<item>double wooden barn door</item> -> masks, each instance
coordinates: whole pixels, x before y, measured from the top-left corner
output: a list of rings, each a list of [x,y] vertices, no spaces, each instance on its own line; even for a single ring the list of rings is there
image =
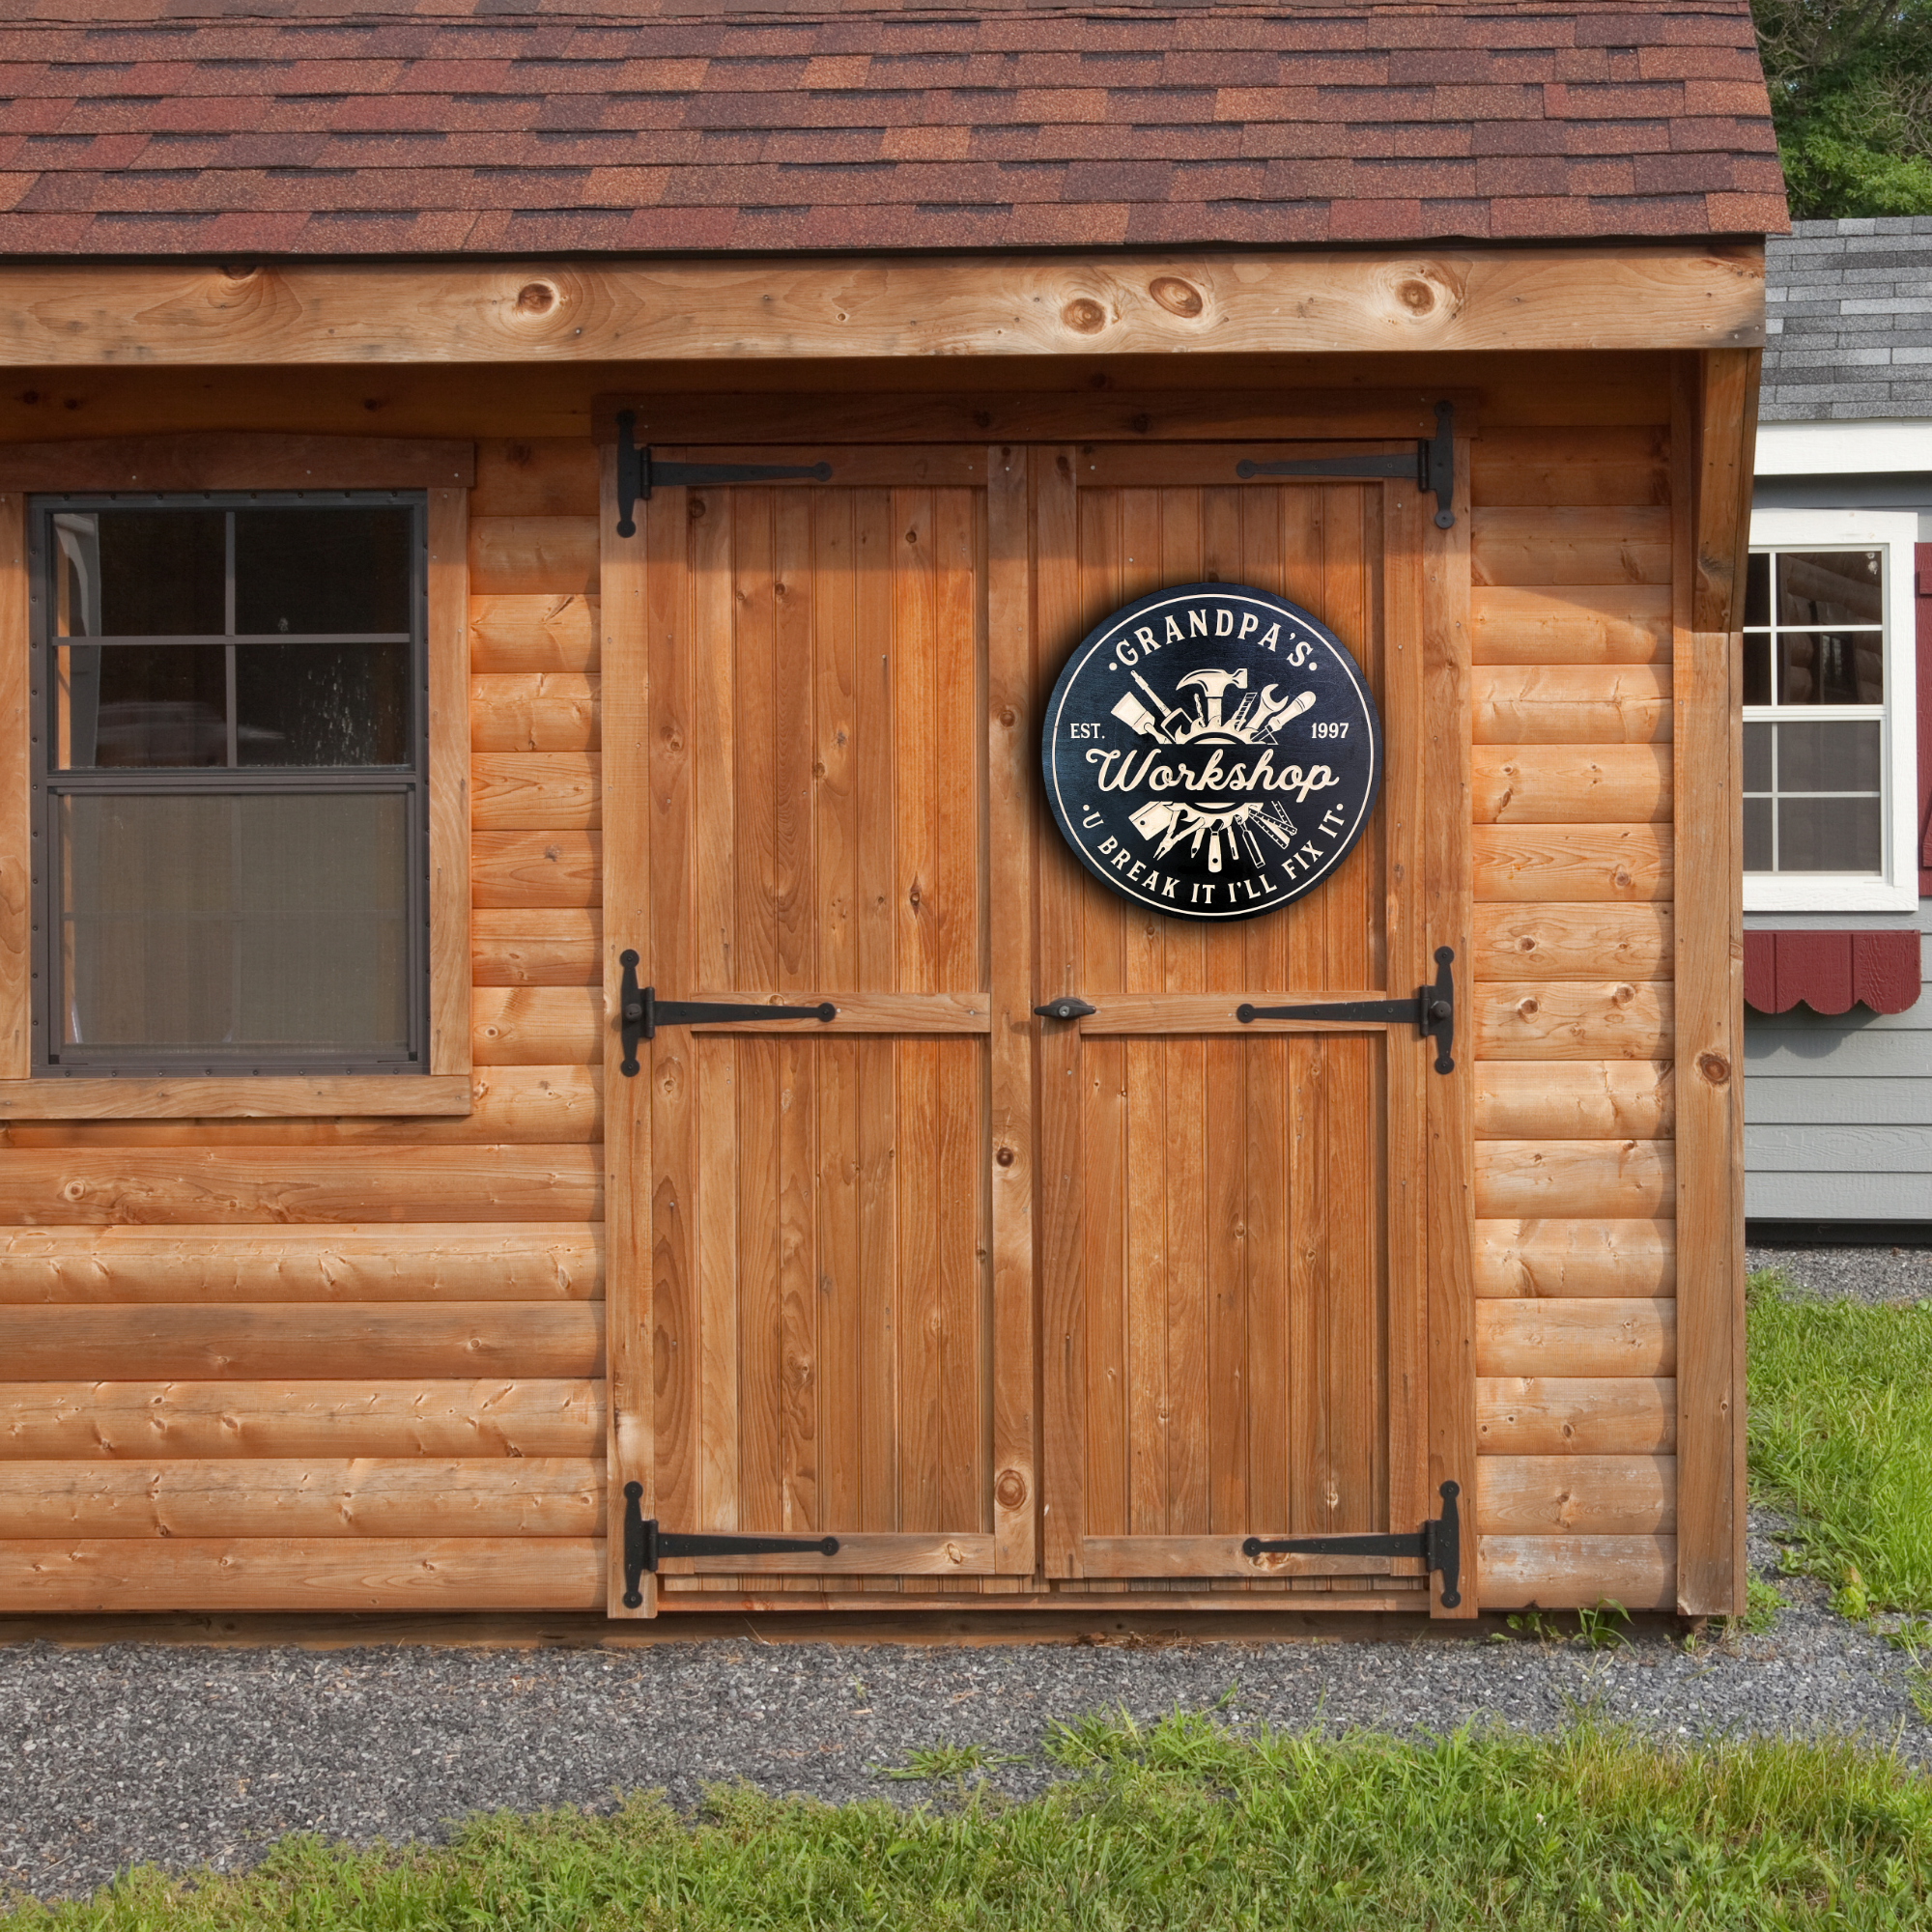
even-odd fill
[[[1445,1076],[1411,1023],[1236,1020],[1236,1007],[1411,996],[1440,945],[1467,954],[1463,692],[1430,612],[1452,589],[1457,547],[1407,482],[1240,480],[1237,461],[1308,449],[1176,443],[675,450],[677,460],[831,467],[831,478],[659,489],[622,539],[607,478],[604,585],[605,899],[612,1612],[809,1592],[815,1601],[1128,1591],[1428,1603],[1425,1564],[1411,1555],[1243,1552],[1244,1541],[1417,1530],[1446,1480],[1468,1495],[1466,1056]],[[1280,912],[1211,929],[1151,914],[1105,891],[1065,849],[1039,799],[1038,730],[1044,696],[1072,645],[1108,611],[1166,583],[1254,583],[1317,612],[1362,664],[1384,722],[1387,773],[1368,834],[1330,881]],[[653,1037],[628,1045],[618,1017],[631,983],[665,1009]],[[1034,1010],[1066,994],[1094,1009],[1068,1022]]]

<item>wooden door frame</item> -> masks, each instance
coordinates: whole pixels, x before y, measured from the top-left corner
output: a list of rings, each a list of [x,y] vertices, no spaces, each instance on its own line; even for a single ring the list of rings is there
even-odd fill
[[[1014,1578],[1062,1574],[1072,1522],[1042,1520],[1039,1465],[1059,1405],[1041,1406],[1056,1351],[1037,1344],[1065,1314],[1046,1297],[1047,1261],[1037,1237],[1057,1155],[1034,1145],[1034,1121],[1052,1048],[1032,1020],[1037,953],[1052,937],[1033,929],[1037,818],[1038,638],[1066,598],[1037,541],[1059,493],[1039,486],[1057,476],[1073,485],[1077,445],[983,444],[986,501],[988,896],[1024,912],[994,919],[990,949],[989,1158],[993,1529],[990,1572]],[[1427,877],[1424,928],[1390,942],[1390,984],[1422,983],[1427,952],[1440,943],[1456,948],[1459,1005],[1467,1008],[1470,936],[1468,437],[1457,436],[1456,524],[1438,531],[1414,492],[1386,487],[1384,583],[1398,554],[1420,580],[1416,596],[1388,603],[1386,648],[1422,649],[1423,769],[1386,777],[1384,802],[1419,813]],[[1462,1485],[1463,1605],[1446,1613],[1432,1583],[1435,1614],[1475,1615],[1477,1591],[1471,1076],[1465,1028],[1454,1075],[1428,1079],[1422,1246],[1427,1265],[1409,1264],[1423,1295],[1414,1360],[1390,1350],[1390,1507],[1424,1520],[1443,1480]],[[617,985],[625,933],[647,929],[653,908],[652,801],[689,781],[683,722],[650,681],[651,643],[675,626],[675,612],[658,607],[680,562],[685,493],[670,490],[639,508],[637,536],[618,538],[614,449],[600,448],[606,987]],[[624,1079],[615,1017],[605,1019],[609,1615],[654,1616],[659,1605],[653,1577],[635,1609],[622,1605],[624,1483],[640,1482],[642,1514],[656,1513],[652,1200],[640,1178],[654,1172],[649,1078]],[[1376,398],[1375,429],[1392,440],[1405,435],[1411,399]],[[1146,432],[1112,398],[1110,440],[1138,440]],[[799,440],[797,429],[763,411],[760,444]],[[1200,420],[1181,418],[1166,435],[1200,439]],[[1293,422],[1279,414],[1267,425],[1280,437]]]

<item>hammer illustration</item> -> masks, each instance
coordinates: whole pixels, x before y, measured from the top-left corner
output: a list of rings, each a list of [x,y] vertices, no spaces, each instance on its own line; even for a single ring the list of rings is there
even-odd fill
[[[1179,680],[1177,690],[1198,685],[1204,693],[1205,714],[1204,730],[1219,730],[1222,725],[1224,695],[1229,688],[1245,691],[1247,687],[1246,668],[1233,672],[1216,669],[1203,669],[1185,675]]]

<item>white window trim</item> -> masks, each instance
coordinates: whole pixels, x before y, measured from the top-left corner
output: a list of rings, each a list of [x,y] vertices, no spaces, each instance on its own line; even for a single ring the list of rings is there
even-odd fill
[[[1752,512],[1749,540],[1753,548],[1792,549],[1809,545],[1846,547],[1857,545],[1882,550],[1886,630],[1884,672],[1886,698],[1882,781],[1888,807],[1885,816],[1885,870],[1883,875],[1820,873],[1777,874],[1747,871],[1744,876],[1744,909],[1747,912],[1847,912],[1914,910],[1918,903],[1916,644],[1914,556],[1918,522],[1917,513],[1823,509],[1762,509]],[[1768,708],[1746,707],[1747,720],[1775,716]]]

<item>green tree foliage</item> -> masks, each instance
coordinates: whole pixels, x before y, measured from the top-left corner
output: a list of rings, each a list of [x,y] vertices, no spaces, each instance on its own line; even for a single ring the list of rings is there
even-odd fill
[[[1793,217],[1805,218],[1932,213],[1932,0],[1752,0]]]

